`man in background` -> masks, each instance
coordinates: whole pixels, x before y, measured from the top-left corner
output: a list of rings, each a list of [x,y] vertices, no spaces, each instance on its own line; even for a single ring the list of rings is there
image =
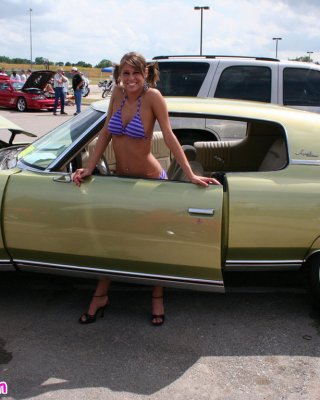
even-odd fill
[[[76,106],[76,112],[73,114],[75,115],[79,114],[81,111],[81,106],[82,90],[84,83],[83,79],[78,70],[76,67],[72,67],[71,74],[72,72],[72,84]]]

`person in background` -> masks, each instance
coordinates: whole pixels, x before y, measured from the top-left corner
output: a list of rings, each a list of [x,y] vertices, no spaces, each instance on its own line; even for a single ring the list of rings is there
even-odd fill
[[[63,91],[65,104],[67,104],[67,97],[69,86],[69,79],[65,76],[65,72],[63,71],[62,71],[63,76],[67,78],[67,80],[63,82]]]
[[[68,80],[63,74],[63,69],[59,67],[54,77],[54,82],[53,80],[54,85],[55,99],[53,113],[53,115],[57,115],[57,109],[59,101],[60,99],[60,105],[61,109],[60,110],[60,114],[64,115],[68,115],[67,114],[64,110],[65,103],[63,90],[64,82]]]
[[[0,73],[0,75],[4,76],[8,76],[8,75],[5,70],[5,67],[2,67]]]
[[[12,71],[12,73],[10,77],[11,80],[20,81],[21,81],[21,79],[19,73],[18,75],[16,71]]]
[[[27,79],[31,74],[32,73],[31,69],[27,69],[26,76]]]
[[[190,181],[205,188],[210,184],[220,184],[214,178],[195,175],[191,168],[180,144],[172,131],[166,103],[162,95],[155,87],[159,77],[159,71],[156,63],[148,65],[145,59],[140,53],[131,52],[124,55],[120,61],[120,65],[115,67],[114,74],[116,85],[111,95],[106,121],[99,133],[97,142],[94,150],[88,161],[87,167],[76,170],[72,177],[76,185],[80,186],[86,177],[91,175],[97,163],[112,140],[112,144],[116,159],[116,170],[118,176],[136,177],[165,180],[167,176],[161,165],[151,152],[151,143],[155,122],[158,121],[166,144]],[[104,310],[109,304],[109,294],[110,279],[102,278],[98,283],[87,312],[83,313],[78,320],[82,324],[95,323],[97,315],[103,316]],[[157,285],[152,292],[152,310],[151,323],[155,326],[161,326],[164,321],[163,288]]]
[[[76,112],[73,114],[75,115],[79,114],[81,111],[82,87],[83,89],[84,81],[81,75],[76,67],[73,67],[71,71],[72,75],[72,84],[76,106]]]
[[[23,69],[21,69],[20,78],[21,78],[21,82],[25,82],[27,78],[25,72],[25,70]]]
[[[52,85],[53,83],[53,79],[51,79],[46,85],[44,89],[44,92],[50,95],[50,94],[54,94],[55,92]]]

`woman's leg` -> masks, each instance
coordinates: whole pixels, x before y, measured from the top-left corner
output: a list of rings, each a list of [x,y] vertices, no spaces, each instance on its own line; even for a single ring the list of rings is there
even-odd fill
[[[87,313],[82,314],[79,320],[80,323],[87,323],[94,322],[96,318],[96,314],[98,310],[104,311],[105,307],[109,304],[109,298],[108,294],[111,281],[108,279],[100,279],[96,287],[95,292],[91,300]]]
[[[164,321],[164,315],[163,294],[163,287],[158,286],[154,286],[156,287],[153,287],[152,296],[152,324],[156,326],[162,325]]]

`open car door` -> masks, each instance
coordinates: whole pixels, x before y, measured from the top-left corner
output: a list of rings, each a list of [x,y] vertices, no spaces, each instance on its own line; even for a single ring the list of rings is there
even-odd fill
[[[137,179],[112,176],[92,176],[79,188],[73,183],[62,183],[69,180],[65,175],[28,172],[24,171],[11,177],[6,192],[4,203],[4,231],[6,243],[13,260],[22,268],[39,268],[90,273],[122,280],[132,278],[138,281],[160,282],[164,285],[202,285],[214,291],[223,291],[223,280],[221,270],[221,230],[223,186],[213,186],[202,188],[190,183],[147,179]]]

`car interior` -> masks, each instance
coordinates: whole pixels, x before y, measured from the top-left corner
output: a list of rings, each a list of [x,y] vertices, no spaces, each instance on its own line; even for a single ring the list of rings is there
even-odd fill
[[[247,134],[243,139],[226,141],[197,141],[192,145],[181,145],[192,169],[197,175],[210,176],[219,176],[219,180],[227,172],[251,172],[274,171],[283,169],[288,163],[288,153],[284,129],[279,125],[273,123],[258,121],[251,121],[247,123]],[[166,171],[170,180],[181,181],[188,181],[187,177],[166,146],[161,132],[154,132],[152,143],[152,152]],[[115,158],[112,146],[108,146],[97,169],[96,173],[105,175],[115,173]],[[89,158],[93,151],[97,138],[94,138],[83,150],[81,154],[82,166],[85,166]]]

